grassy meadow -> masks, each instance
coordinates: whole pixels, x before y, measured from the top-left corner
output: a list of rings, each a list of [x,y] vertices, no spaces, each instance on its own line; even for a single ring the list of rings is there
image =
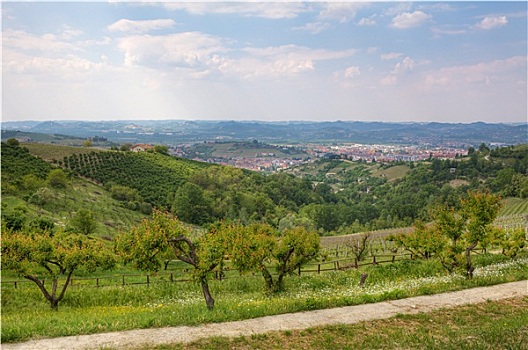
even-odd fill
[[[148,285],[137,285],[97,287],[70,287],[57,312],[53,312],[36,287],[31,283],[19,284],[15,290],[13,283],[2,282],[2,342],[16,342],[33,338],[88,334],[123,330],[229,321],[286,313],[375,302],[514,281],[528,279],[528,254],[523,253],[518,259],[512,260],[499,255],[476,255],[475,259],[478,267],[471,281],[460,275],[447,275],[436,260],[408,260],[386,265],[372,265],[359,270],[341,271],[290,277],[286,281],[286,291],[268,296],[264,291],[264,283],[261,277],[246,276],[218,281],[212,280],[211,291],[216,300],[215,309],[208,312],[198,285],[190,282],[173,283],[163,282]],[[370,274],[363,289],[358,285],[362,271]]]

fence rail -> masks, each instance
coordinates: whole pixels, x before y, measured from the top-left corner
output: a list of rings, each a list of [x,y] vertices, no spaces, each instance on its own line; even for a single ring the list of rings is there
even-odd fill
[[[174,283],[191,282],[192,280],[188,275],[187,270],[179,270],[181,271],[164,272],[160,272],[153,274],[126,274],[95,277],[77,277],[70,280],[70,287],[76,287],[80,288],[89,287],[96,287],[145,285],[149,285],[157,283]],[[413,259],[413,254],[394,254],[390,255],[377,255],[365,257],[365,260],[359,261],[355,258],[349,258],[325,262],[313,263],[305,265],[302,269],[298,269],[297,275],[313,273],[319,274],[332,271],[342,271],[350,269],[358,269],[365,266],[382,264],[405,260]],[[236,269],[226,268],[220,271],[215,271],[214,278],[218,280],[222,280],[243,277]],[[13,286],[16,290],[23,284],[32,282],[28,280],[3,280],[0,282],[2,286]]]

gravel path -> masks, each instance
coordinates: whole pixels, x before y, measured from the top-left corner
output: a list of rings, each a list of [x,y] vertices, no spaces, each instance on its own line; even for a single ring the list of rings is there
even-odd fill
[[[152,329],[137,330],[37,340],[20,343],[2,344],[2,350],[39,350],[50,349],[54,350],[91,349],[99,349],[107,347],[123,349],[145,345],[156,345],[179,342],[188,343],[204,337],[221,336],[233,337],[284,330],[296,330],[319,326],[334,324],[351,324],[370,320],[390,318],[398,314],[413,314],[421,312],[426,312],[440,308],[479,303],[488,300],[498,300],[522,296],[528,296],[528,280],[486,287],[482,287],[447,293],[369,304],[264,317],[240,321],[208,324],[192,327],[183,326]]]

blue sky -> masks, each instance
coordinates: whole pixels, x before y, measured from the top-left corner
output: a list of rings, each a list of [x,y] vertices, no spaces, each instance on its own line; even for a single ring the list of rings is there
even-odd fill
[[[28,120],[204,119],[237,120],[323,120],[449,122],[527,122],[527,2],[484,2],[193,2],[133,2],[2,2],[2,117],[3,121]]]

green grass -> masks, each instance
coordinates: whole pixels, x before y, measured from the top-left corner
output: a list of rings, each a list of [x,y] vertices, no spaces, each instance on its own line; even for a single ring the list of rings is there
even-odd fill
[[[233,349],[258,349],[262,350],[279,349],[401,349],[526,349],[528,340],[528,297],[458,307],[454,309],[447,308],[431,312],[414,315],[400,315],[389,319],[364,322],[352,325],[337,325],[309,328],[304,330],[273,332],[233,338],[221,337],[208,338],[188,344],[171,344],[148,348],[162,350]],[[137,349],[146,349],[144,346]]]
[[[528,258],[525,253],[522,259],[511,261],[499,256],[475,256],[475,262],[480,267],[475,273],[475,278],[470,281],[459,275],[449,276],[443,271],[438,262],[415,260],[386,265],[370,266],[358,271],[354,270],[307,275],[300,277],[291,277],[286,280],[286,291],[271,296],[263,293],[263,281],[261,277],[243,277],[211,282],[211,289],[216,301],[215,309],[211,312],[207,311],[199,287],[193,283],[159,283],[149,285],[119,286],[98,288],[92,287],[74,287],[68,290],[57,312],[52,312],[36,287],[29,283],[21,285],[16,290],[12,284],[2,283],[2,342],[12,342],[41,337],[53,337],[155,327],[187,325],[238,320],[276,314],[375,302],[426,294],[430,294],[479,286],[528,279]],[[370,275],[364,288],[358,286],[361,271]]]
[[[372,176],[380,177],[381,178],[385,178],[388,182],[404,177],[410,170],[409,166],[405,165],[398,165],[387,168],[388,169],[383,169],[383,167],[379,167],[375,169],[372,173]]]
[[[17,206],[22,206],[28,209],[26,216],[28,221],[40,217],[47,217],[53,220],[58,227],[64,227],[73,216],[77,212],[81,209],[86,209],[90,210],[94,213],[97,223],[96,236],[106,236],[113,237],[117,234],[119,229],[123,229],[128,228],[138,223],[145,215],[125,208],[117,201],[113,199],[105,189],[86,180],[73,178],[66,189],[51,189],[50,192],[52,197],[45,203],[41,205],[36,205],[28,203],[17,196],[7,195],[2,195],[2,203],[7,213]]]
[[[98,152],[105,151],[97,148],[87,147],[82,147],[59,145],[48,144],[42,143],[23,143],[20,147],[26,147],[32,155],[37,156],[45,160],[50,161],[54,159],[62,161],[65,156],[68,157],[74,154],[88,154],[92,152]]]

